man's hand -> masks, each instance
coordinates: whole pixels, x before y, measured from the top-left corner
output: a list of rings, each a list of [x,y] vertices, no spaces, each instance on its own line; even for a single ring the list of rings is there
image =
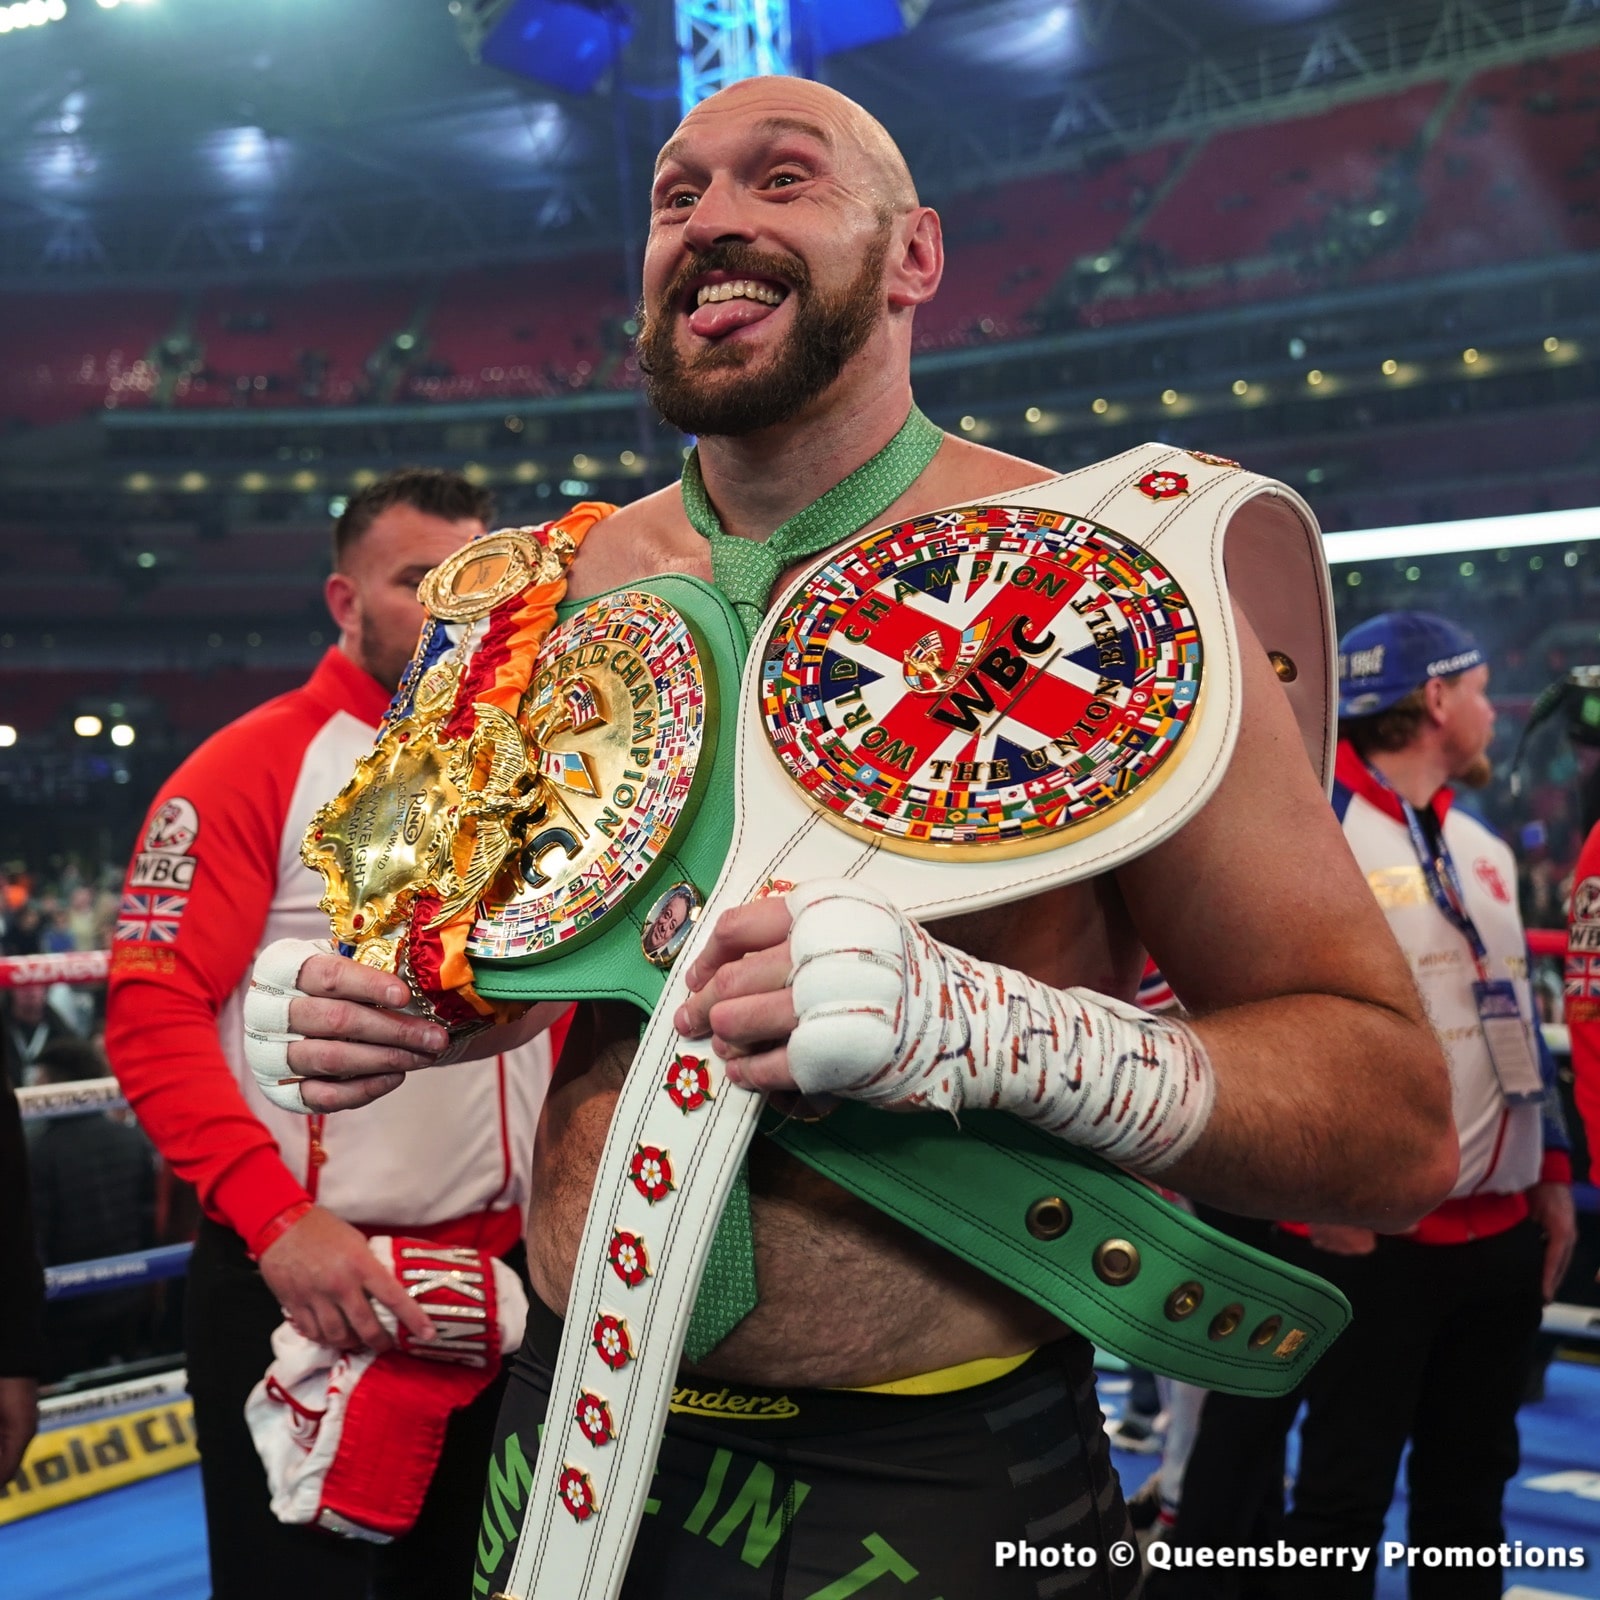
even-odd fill
[[[301,1083],[301,1097],[312,1111],[329,1112],[367,1104],[401,1085],[407,1072],[433,1066],[450,1040],[444,1027],[401,1010],[413,1000],[407,985],[396,977],[337,954],[316,954],[303,962],[295,985],[300,992],[288,1006],[289,1030],[305,1037],[288,1045],[287,1062],[292,1074],[335,1081]]]
[[[711,936],[685,975],[691,994],[673,1019],[678,1033],[689,1040],[711,1036],[716,1053],[726,1062],[729,1080],[760,1092],[796,1090],[785,1045],[797,1022],[789,979],[793,964],[787,938],[793,921],[783,898],[775,896],[722,912]]]
[[[258,1263],[263,1276],[298,1332],[332,1348],[346,1349],[364,1346],[381,1352],[392,1347],[393,1341],[374,1313],[372,1300],[388,1307],[417,1340],[433,1340],[433,1324],[392,1274],[379,1263],[361,1232],[323,1207],[314,1207],[264,1252]]]
[[[1334,1254],[1346,1256],[1361,1256],[1373,1253],[1376,1249],[1377,1235],[1373,1230],[1357,1226],[1330,1224],[1311,1224],[1309,1228],[1309,1238],[1314,1248]]]
[[[0,1377],[0,1485],[7,1483],[16,1473],[25,1450],[37,1430],[37,1380],[31,1377]]]
[[[1527,1191],[1530,1215],[1546,1236],[1542,1292],[1545,1304],[1553,1301],[1570,1263],[1576,1240],[1575,1209],[1570,1185],[1559,1182],[1540,1182]]]

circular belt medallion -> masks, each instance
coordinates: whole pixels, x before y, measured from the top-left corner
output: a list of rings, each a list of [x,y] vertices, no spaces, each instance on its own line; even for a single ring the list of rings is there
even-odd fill
[[[689,811],[702,761],[709,765],[715,734],[709,665],[682,613],[649,592],[631,590],[607,595],[560,622],[546,639],[519,713],[544,790],[545,811],[520,862],[526,888],[479,919],[467,947],[470,956],[495,960],[526,959],[565,950],[599,932],[603,921],[648,873]]]
[[[426,575],[418,588],[418,599],[432,616],[454,622],[472,621],[486,614],[531,583],[552,581],[563,570],[561,563],[572,555],[571,540],[558,529],[551,530],[546,546],[542,546],[531,529],[502,529],[477,539],[451,555]]]
[[[1193,712],[1201,683],[1202,650],[1193,612],[1174,580],[1143,549],[1106,529],[1056,511],[980,505],[887,527],[829,560],[777,618],[763,650],[761,715],[773,749],[790,776],[838,823],[893,850],[916,854],[1022,852],[1057,845],[1062,830],[1088,824],[1128,798],[1169,760]]]

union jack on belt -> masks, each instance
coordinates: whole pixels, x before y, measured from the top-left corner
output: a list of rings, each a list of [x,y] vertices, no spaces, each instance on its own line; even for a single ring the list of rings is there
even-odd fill
[[[1600,955],[1586,955],[1569,952],[1566,963],[1565,976],[1565,994],[1568,999],[1585,998],[1600,998]]]
[[[179,931],[179,923],[187,904],[188,895],[153,892],[149,893],[129,892],[123,895],[114,933],[114,940],[166,944],[175,944]]]

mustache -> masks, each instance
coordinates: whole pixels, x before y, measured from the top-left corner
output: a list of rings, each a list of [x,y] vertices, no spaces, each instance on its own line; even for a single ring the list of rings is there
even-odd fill
[[[691,287],[696,280],[710,272],[724,272],[736,277],[769,278],[786,284],[792,293],[803,296],[811,290],[811,278],[805,263],[797,257],[786,253],[764,251],[743,242],[730,240],[714,244],[685,261],[674,275],[663,295],[663,308],[687,306]]]

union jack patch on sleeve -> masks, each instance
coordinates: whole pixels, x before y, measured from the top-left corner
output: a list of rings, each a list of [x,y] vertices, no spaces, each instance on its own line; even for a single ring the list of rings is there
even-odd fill
[[[172,945],[177,940],[180,920],[187,906],[188,895],[151,892],[128,892],[123,895],[114,932],[114,940]]]

